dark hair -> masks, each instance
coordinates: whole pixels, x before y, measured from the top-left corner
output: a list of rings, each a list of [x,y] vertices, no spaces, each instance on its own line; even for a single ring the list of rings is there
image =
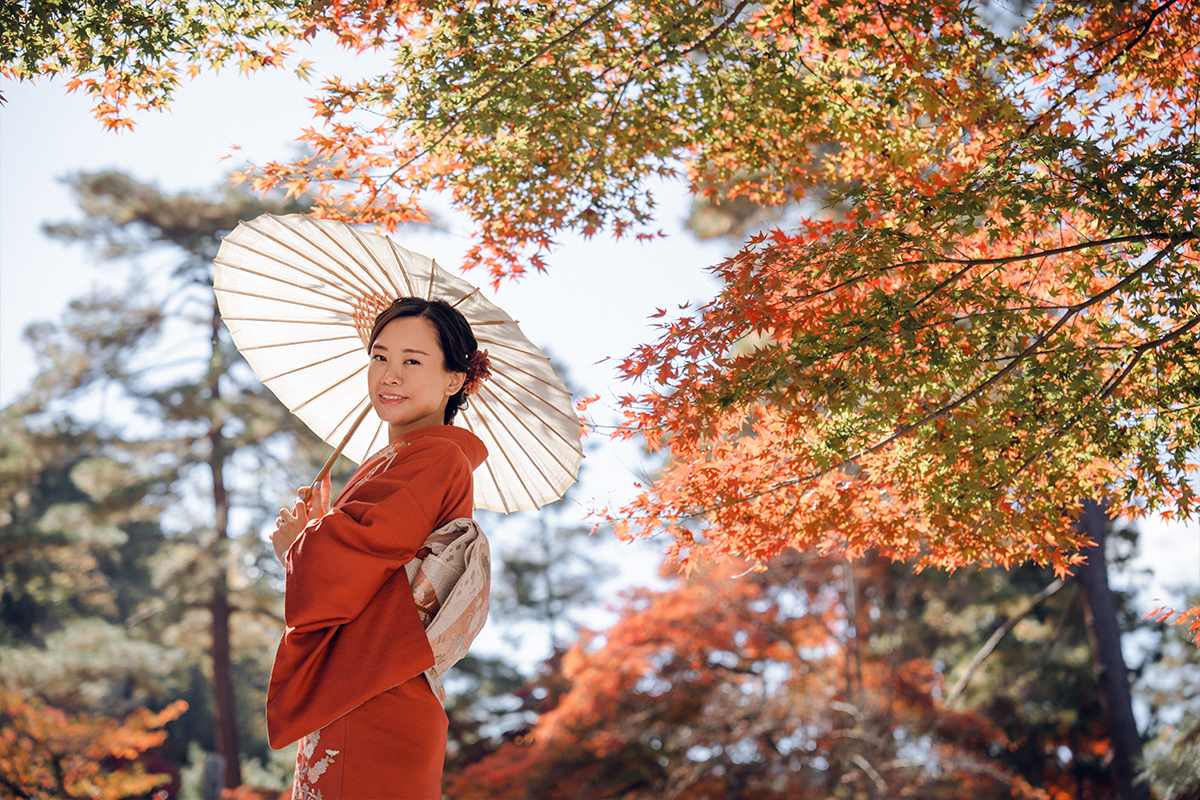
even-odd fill
[[[368,353],[383,329],[388,323],[398,318],[409,317],[423,317],[433,324],[437,332],[446,371],[469,373],[471,358],[479,348],[469,324],[463,314],[443,300],[426,300],[415,297],[403,297],[396,300],[376,317],[367,344]],[[458,411],[466,406],[466,394],[463,388],[449,398],[445,411],[444,424],[449,425]]]

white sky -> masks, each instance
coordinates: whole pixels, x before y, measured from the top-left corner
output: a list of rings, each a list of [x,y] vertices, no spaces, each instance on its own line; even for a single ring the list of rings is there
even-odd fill
[[[182,87],[168,113],[142,115],[133,133],[111,134],[92,119],[86,97],[65,95],[61,82],[21,83],[0,79],[5,105],[0,108],[0,404],[7,404],[22,393],[34,375],[35,363],[21,333],[32,321],[59,318],[67,302],[105,278],[120,286],[126,273],[119,265],[97,265],[83,247],[59,245],[40,234],[42,223],[76,218],[80,215],[61,178],[74,172],[116,168],[170,191],[210,189],[249,160],[283,159],[295,152],[294,136],[311,121],[305,97],[315,91],[286,71],[248,76],[209,73]],[[520,322],[527,335],[567,364],[576,383],[608,400],[626,391],[615,379],[615,364],[598,361],[626,356],[635,345],[655,337],[648,317],[657,309],[709,298],[716,288],[702,269],[726,255],[726,245],[698,243],[680,227],[689,201],[680,188],[667,186],[659,195],[660,223],[670,238],[650,243],[566,238],[550,260],[550,271],[502,287],[495,300]],[[1143,525],[1143,550],[1156,572],[1155,586],[1143,587],[1139,602],[1147,609],[1178,598],[1167,586],[1200,586],[1200,525],[1165,525],[1155,521]],[[610,500],[627,496],[637,455],[632,449],[621,452],[603,442],[585,465],[592,473],[578,499]],[[462,229],[449,233],[404,233],[401,243],[454,269],[468,244]],[[333,48],[319,48],[313,55],[318,73],[327,68],[343,77],[371,70],[371,57],[351,58]],[[651,580],[655,565],[643,549],[631,581]],[[467,275],[473,282],[486,283],[485,276]]]

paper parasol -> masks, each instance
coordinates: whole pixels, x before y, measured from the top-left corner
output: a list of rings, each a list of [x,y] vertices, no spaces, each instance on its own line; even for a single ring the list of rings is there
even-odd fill
[[[338,222],[299,215],[264,215],[239,225],[224,241],[215,260],[214,286],[222,317],[237,347],[266,386],[319,437],[335,446],[341,443],[357,418],[369,407],[366,374],[369,361],[365,346],[375,316],[399,296],[445,300],[465,315],[481,348],[489,353],[491,374],[453,422],[475,433],[488,448],[489,457],[475,473],[475,507],[506,512],[536,508],[560,498],[577,477],[582,458],[581,429],[568,392],[546,358],[522,333],[514,320],[482,296],[478,288],[440,268],[433,260],[405,249],[387,237]],[[345,445],[344,454],[358,463],[388,443],[388,428],[372,412]]]

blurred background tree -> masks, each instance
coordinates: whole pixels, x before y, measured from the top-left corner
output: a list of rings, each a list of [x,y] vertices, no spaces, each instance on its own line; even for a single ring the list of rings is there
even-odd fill
[[[511,734],[503,745],[451,778],[446,790],[454,797],[793,798],[865,797],[976,798],[1116,798],[1118,790],[1079,581],[1059,582],[1048,568],[1026,566],[1010,571],[972,567],[952,575],[932,569],[916,574],[877,555],[849,562],[842,557],[790,554],[775,558],[764,573],[708,565],[666,591],[635,590],[626,596],[621,619],[607,630],[587,634],[565,654],[547,660],[542,675],[521,693],[542,697],[539,720]],[[1197,706],[1194,653],[1190,671],[1156,673],[1173,687],[1165,694],[1147,693],[1146,732],[1171,734],[1170,720]],[[1133,676],[1148,679],[1183,632],[1156,627],[1140,649]],[[1117,575],[1124,575],[1137,544],[1135,530],[1116,531],[1110,551]],[[1007,632],[976,666],[964,691],[952,699],[945,694],[996,630]],[[1129,595],[1115,593],[1122,629],[1147,631],[1128,606]]]
[[[237,192],[167,194],[119,173],[96,173],[70,179],[84,218],[47,226],[49,235],[89,245],[103,260],[153,258],[167,265],[147,277],[135,275],[126,291],[96,293],[72,303],[61,325],[37,325],[28,334],[45,367],[28,396],[6,410],[6,544],[17,558],[5,558],[6,590],[0,610],[5,644],[24,645],[5,654],[6,674],[27,692],[53,698],[59,708],[114,713],[133,703],[162,704],[167,697],[184,697],[192,709],[172,725],[172,761],[180,762],[190,740],[219,755],[224,787],[240,786],[242,753],[268,760],[261,708],[275,642],[282,628],[275,559],[258,532],[319,456],[319,444],[268,394],[239,357],[220,324],[211,290],[211,261],[223,236],[243,218],[302,210],[295,202],[253,198]]]

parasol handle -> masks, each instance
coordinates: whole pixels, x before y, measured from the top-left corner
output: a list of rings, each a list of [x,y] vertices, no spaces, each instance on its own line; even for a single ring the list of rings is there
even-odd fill
[[[349,441],[363,421],[372,407],[369,402],[355,420],[341,442],[323,466],[313,482],[304,493],[304,502],[308,503],[319,485],[330,473],[333,465],[342,453]]]

